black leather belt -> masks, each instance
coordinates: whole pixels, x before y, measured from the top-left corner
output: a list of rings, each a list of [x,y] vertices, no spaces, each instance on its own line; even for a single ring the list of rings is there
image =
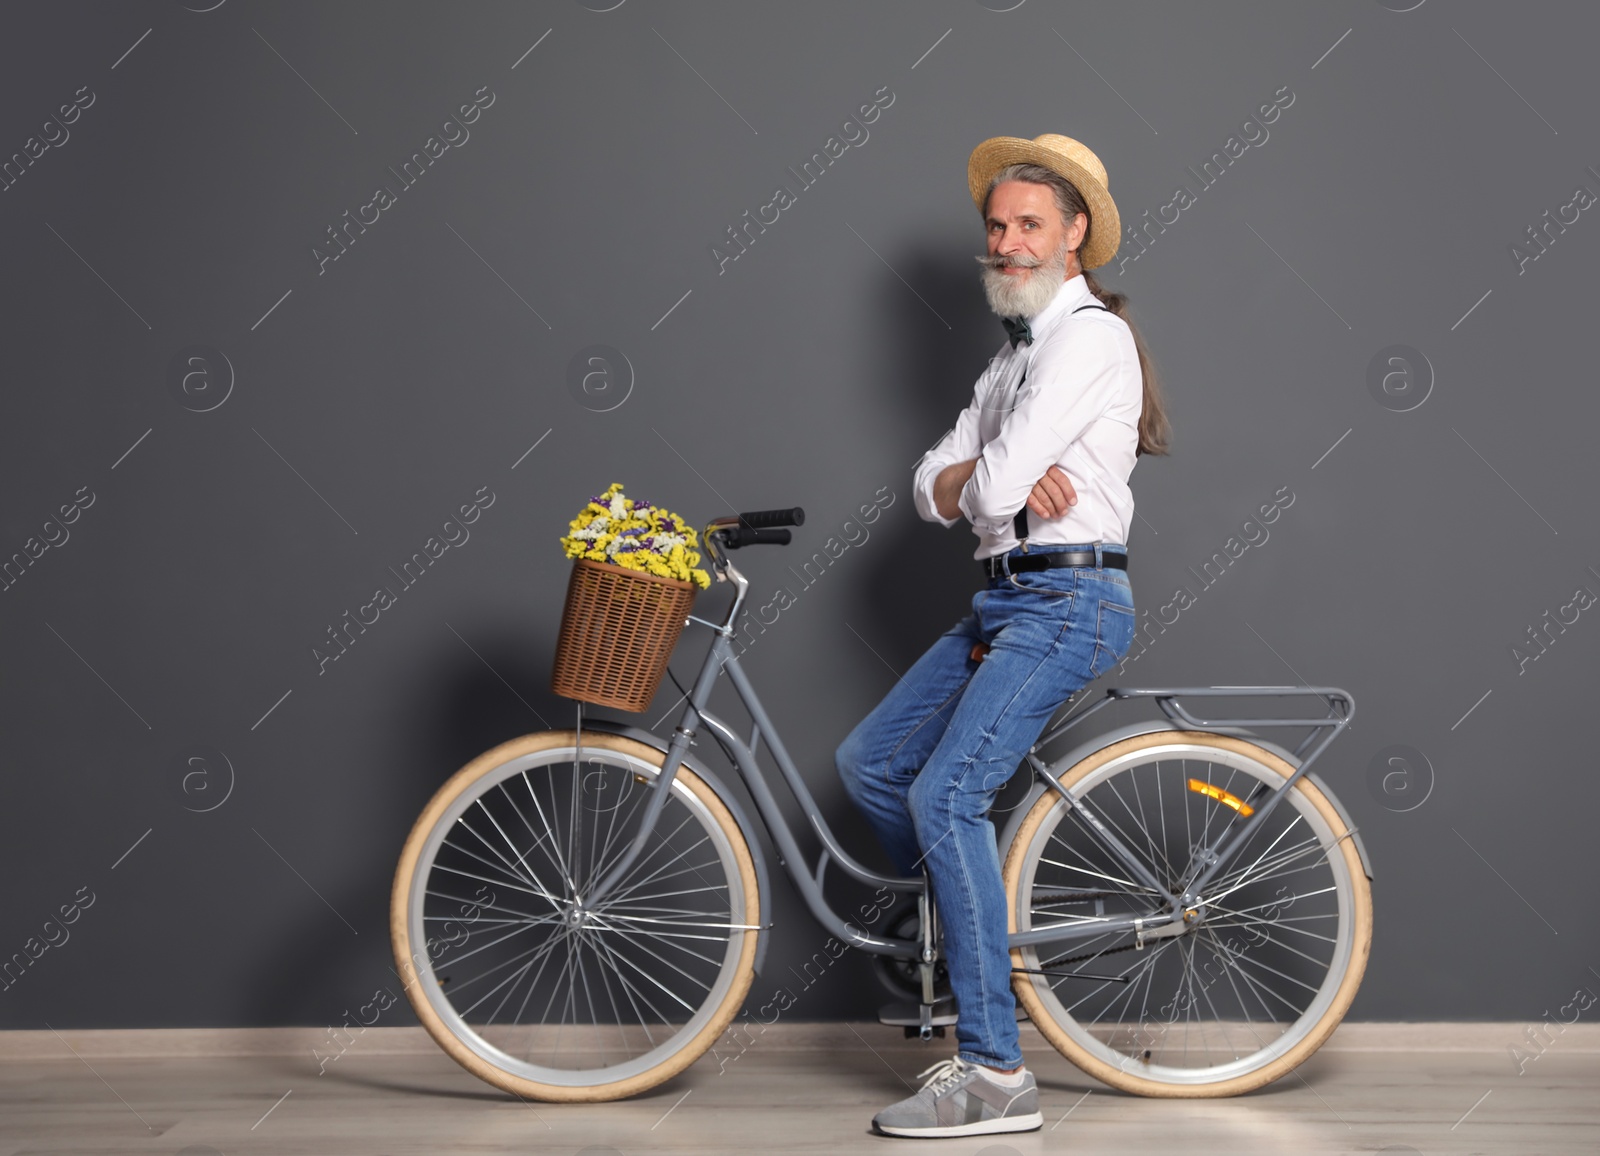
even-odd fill
[[[1060,567],[1094,567],[1096,559],[1095,552],[1091,550],[1079,550],[1059,551],[1044,551],[1013,557],[1003,554],[983,560],[982,564],[987,578],[1003,577],[1008,572],[1014,573]],[[1129,567],[1126,553],[1102,550],[1100,556],[1103,567],[1125,570]]]

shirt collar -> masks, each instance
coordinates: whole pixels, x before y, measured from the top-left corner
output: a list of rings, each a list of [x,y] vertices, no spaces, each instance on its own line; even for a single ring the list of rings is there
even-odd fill
[[[1069,315],[1072,310],[1084,304],[1098,301],[1088,289],[1086,280],[1081,272],[1064,281],[1046,307],[1028,321],[1035,341],[1042,339],[1054,326],[1061,317]]]

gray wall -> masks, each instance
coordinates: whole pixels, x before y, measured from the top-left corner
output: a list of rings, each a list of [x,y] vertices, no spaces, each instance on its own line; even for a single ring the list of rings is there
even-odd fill
[[[731,511],[800,503],[809,514],[791,549],[743,556],[761,598],[787,584],[799,599],[750,649],[747,662],[808,777],[849,839],[866,839],[834,779],[832,749],[976,589],[971,537],[915,518],[909,469],[951,421],[1001,334],[975,280],[982,237],[963,179],[967,153],[987,135],[1067,132],[1099,151],[1129,229],[1157,219],[1182,184],[1194,201],[1100,273],[1129,295],[1170,391],[1176,451],[1135,470],[1134,588],[1153,640],[1105,684],[1313,682],[1348,687],[1360,709],[1323,771],[1352,809],[1376,862],[1377,941],[1353,1018],[1534,1020],[1600,977],[1588,850],[1599,791],[1588,723],[1600,644],[1600,546],[1592,510],[1594,209],[1553,224],[1579,185],[1600,194],[1589,5],[1195,5],[825,4],[265,4],[8,4],[0,153],[41,152],[0,194],[6,336],[0,553],[27,555],[0,592],[5,778],[0,824],[0,958],[22,951],[64,904],[89,904],[0,997],[5,1026],[323,1025],[388,981],[387,892],[398,847],[426,797],[462,762],[504,738],[573,718],[547,681],[568,567],[555,541],[586,497],[614,480],[701,523]],[[320,669],[313,648],[484,487],[482,516],[342,657]],[[800,996],[802,1016],[868,1016],[881,994],[853,956]],[[825,938],[781,882],[767,997]],[[883,487],[894,503],[812,586],[786,570],[817,549]],[[894,102],[811,189],[789,174],[874,95]],[[596,343],[623,355],[633,380],[622,404],[571,390],[574,357]],[[798,201],[721,271],[711,246],[783,183]],[[476,97],[477,118],[412,186],[392,171]],[[336,260],[324,238],[383,187],[395,200]],[[1523,665],[1514,649],[1548,614],[1573,619]],[[1193,173],[1234,137],[1254,141],[1207,187]],[[1283,487],[1294,500],[1269,527],[1246,522]],[[1543,254],[1520,261],[1511,246],[1543,224]],[[1411,778],[1384,776],[1394,746],[1410,747]],[[1199,564],[1228,549],[1239,555],[1207,586]],[[1246,124],[1264,103],[1293,96],[1270,125]],[[210,375],[175,384],[197,345]]]

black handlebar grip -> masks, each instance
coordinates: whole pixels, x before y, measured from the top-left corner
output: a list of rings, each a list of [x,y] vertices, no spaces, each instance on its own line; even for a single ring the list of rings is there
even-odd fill
[[[789,544],[792,536],[788,529],[752,529],[741,527],[734,527],[723,532],[722,539],[726,548],[731,550],[758,544]]]
[[[757,511],[738,514],[738,520],[741,528],[761,528],[803,525],[805,512],[799,506],[788,509]]]

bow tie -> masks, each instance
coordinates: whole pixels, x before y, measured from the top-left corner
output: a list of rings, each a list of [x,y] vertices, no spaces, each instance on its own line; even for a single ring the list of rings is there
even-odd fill
[[[1019,342],[1031,344],[1033,337],[1031,330],[1026,319],[1021,317],[1002,317],[1002,323],[1008,335],[1012,348],[1016,347]]]

